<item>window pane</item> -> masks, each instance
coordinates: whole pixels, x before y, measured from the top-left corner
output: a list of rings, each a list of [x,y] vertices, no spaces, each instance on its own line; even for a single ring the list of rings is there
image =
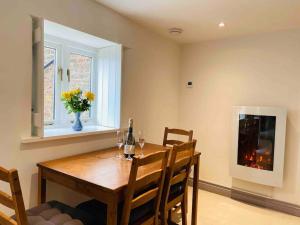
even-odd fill
[[[53,122],[54,120],[55,100],[55,78],[56,58],[56,49],[45,47],[44,50],[44,119],[45,123]]]
[[[87,56],[82,55],[73,53],[71,53],[70,56],[70,62],[69,66],[70,72],[70,81],[69,88],[70,90],[74,89],[79,88],[83,91],[83,93],[87,91],[91,91],[91,82],[92,62],[92,58]],[[83,121],[87,120],[90,116],[90,112],[85,112],[83,113],[82,113],[81,117]],[[74,119],[73,114],[71,117],[72,121]]]

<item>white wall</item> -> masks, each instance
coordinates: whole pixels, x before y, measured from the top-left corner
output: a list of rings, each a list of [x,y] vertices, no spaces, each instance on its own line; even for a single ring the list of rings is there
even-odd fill
[[[273,33],[254,36],[207,42],[196,44],[187,44],[182,47],[181,62],[179,126],[194,129],[195,135],[198,140],[198,148],[202,153],[200,175],[202,180],[229,187],[233,186],[288,202],[300,204],[300,135],[300,30],[290,31]],[[288,111],[286,142],[286,152],[283,188],[272,188],[232,179],[229,175],[229,157],[232,150],[232,107],[235,105],[264,106],[279,106],[286,107]],[[185,82],[192,80],[194,87],[190,89],[185,87]]]
[[[30,15],[41,16],[51,20],[109,40],[121,43],[127,47],[124,54],[124,62],[122,92],[122,125],[127,126],[127,118],[131,116],[135,119],[136,129],[143,129],[146,134],[146,141],[161,143],[164,126],[194,129],[198,144],[198,148],[203,154],[201,161],[201,179],[229,187],[234,186],[300,205],[300,165],[299,161],[300,105],[300,90],[298,86],[300,82],[300,31],[283,32],[240,38],[186,45],[182,46],[181,63],[179,46],[137,25],[114,12],[92,1],[86,0],[3,0],[0,4],[0,100],[1,104],[0,117],[0,165],[19,168],[26,207],[35,205],[37,192],[36,163],[42,161],[111,146],[114,142],[111,135],[100,136],[28,145],[20,145],[21,137],[30,135],[31,51],[31,22]],[[230,179],[228,167],[232,136],[231,119],[233,105],[259,105],[288,107],[287,135],[284,188],[276,189]],[[74,204],[84,197],[71,198],[71,192],[52,184],[49,188],[49,198],[54,198]],[[191,79],[194,83],[193,89],[185,89],[185,82]],[[180,83],[178,73],[180,64],[181,68]],[[0,187],[4,186],[1,182]]]
[[[179,58],[179,46],[172,42],[148,31],[116,13],[92,1],[83,0],[3,0],[0,3],[0,98],[1,105],[0,116],[0,165],[10,168],[14,167],[19,170],[26,207],[35,205],[37,193],[36,163],[42,161],[60,157],[103,148],[114,144],[113,135],[107,135],[36,144],[21,145],[21,137],[29,136],[30,132],[31,80],[31,21],[30,15],[40,16],[53,21],[125,45],[127,49],[124,54],[123,82],[122,87],[122,125],[127,127],[127,120],[131,115],[135,120],[135,129],[144,129],[147,141],[161,143],[164,125],[176,126],[178,119],[178,94],[177,90]],[[74,198],[69,191],[54,185],[49,186],[49,198],[54,198],[74,204],[81,198]],[[1,182],[0,187],[5,187]]]

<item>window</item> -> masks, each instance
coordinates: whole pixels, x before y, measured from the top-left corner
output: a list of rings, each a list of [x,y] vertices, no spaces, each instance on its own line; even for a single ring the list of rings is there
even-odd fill
[[[95,130],[102,130],[120,127],[120,104],[121,82],[121,45],[55,23],[40,19],[34,19],[33,25],[34,29],[33,62],[33,96],[32,100],[33,118],[33,135],[42,136],[52,136],[58,135],[70,134],[72,125],[74,122],[74,114],[68,114],[61,100],[61,96],[63,92],[79,88],[84,92],[91,91],[96,94],[96,101],[92,102],[91,109],[82,113],[81,120],[86,128],[82,132],[89,132]],[[40,66],[42,57],[43,65]]]
[[[54,128],[65,127],[74,122],[74,115],[67,113],[60,99],[62,92],[80,88],[84,93],[88,91],[95,93],[97,92],[97,85],[91,85],[97,83],[96,65],[98,60],[97,57],[97,49],[71,41],[45,34],[44,51],[44,124],[47,128],[56,127]],[[95,116],[96,110],[95,105],[93,102],[90,111],[83,112],[81,116],[81,121],[86,125],[96,124],[96,120]]]
[[[95,92],[92,87],[92,78],[95,79],[95,76],[93,76],[93,70],[95,58],[92,57],[87,55],[75,53],[71,53],[70,56],[69,60],[69,64],[70,76],[69,85],[69,89],[74,89],[79,88],[84,92],[90,91]],[[88,121],[91,117],[91,112],[93,109],[93,105],[90,112],[83,112],[82,117],[83,121]]]
[[[56,63],[57,65],[56,58],[56,49],[54,48],[49,47],[45,46],[44,51],[44,105],[45,103],[44,110],[44,120],[46,124],[50,123],[54,123],[53,122],[55,118],[55,87],[56,79],[55,81],[56,75]]]

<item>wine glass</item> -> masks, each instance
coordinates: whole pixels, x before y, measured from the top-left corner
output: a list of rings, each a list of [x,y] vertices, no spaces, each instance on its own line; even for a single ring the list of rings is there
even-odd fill
[[[127,160],[131,161],[134,159],[130,156],[132,155],[130,154],[128,154],[127,159]],[[129,145],[130,150],[128,151],[131,153],[133,152],[133,149],[131,149],[135,147],[131,145],[130,147]]]
[[[144,139],[142,131],[139,131],[139,137],[138,142],[141,149],[141,153],[140,156],[143,157],[144,157],[144,155],[143,148],[145,143],[145,139]]]
[[[122,147],[124,143],[123,139],[123,135],[122,131],[118,130],[117,133],[117,145],[119,149],[118,154],[117,153],[116,157],[122,159],[123,157],[122,151]]]

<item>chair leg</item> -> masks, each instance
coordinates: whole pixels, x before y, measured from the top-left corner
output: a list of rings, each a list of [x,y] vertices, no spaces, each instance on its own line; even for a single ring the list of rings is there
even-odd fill
[[[156,215],[154,218],[154,225],[160,225],[158,216]]]
[[[162,210],[161,215],[161,225],[168,225],[168,211],[164,210]]]
[[[186,203],[185,198],[184,198],[181,203],[181,207],[182,219],[182,225],[187,225],[187,207]]]
[[[168,220],[168,225],[179,225],[177,223],[173,222],[172,217],[173,212],[171,208],[168,213],[168,218],[167,222]]]
[[[172,224],[172,210],[171,208],[168,212],[168,221],[167,219],[168,223],[168,224]]]
[[[188,213],[188,189],[186,189],[184,197],[184,199],[186,207],[186,213]]]

